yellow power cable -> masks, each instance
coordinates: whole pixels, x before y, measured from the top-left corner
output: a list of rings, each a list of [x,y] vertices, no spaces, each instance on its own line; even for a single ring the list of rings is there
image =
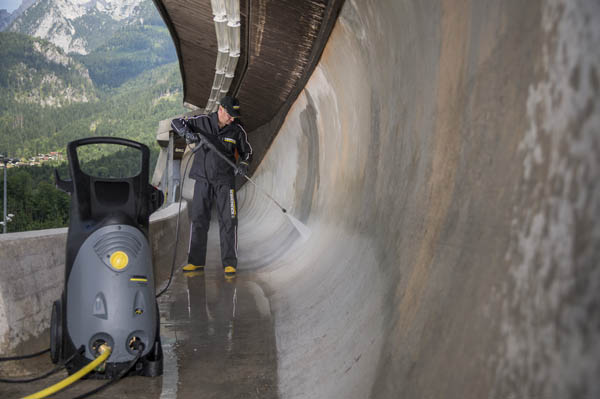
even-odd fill
[[[61,381],[51,386],[40,391],[25,397],[22,399],[39,399],[44,398],[57,392],[58,391],[63,389],[80,379],[106,360],[110,356],[111,352],[111,348],[105,345],[105,348],[101,355],[75,373]]]

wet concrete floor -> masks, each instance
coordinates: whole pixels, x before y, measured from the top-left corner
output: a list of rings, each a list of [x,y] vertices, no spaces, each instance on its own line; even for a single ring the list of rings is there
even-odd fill
[[[221,271],[210,267],[204,272],[183,273],[177,270],[170,288],[159,300],[161,319],[161,333],[164,355],[164,375],[158,378],[138,377],[129,377],[109,387],[93,397],[98,398],[224,398],[277,398],[277,367],[275,339],[269,304],[260,286],[242,273],[230,281],[226,281]],[[0,377],[11,376],[38,375],[53,367],[48,354],[36,359],[0,364]],[[45,388],[67,377],[64,371],[43,380],[24,384],[12,384],[0,383],[0,397],[4,399],[23,397]],[[91,390],[104,382],[95,380],[81,380],[52,397],[57,398],[72,398]]]
[[[275,338],[269,303],[259,285],[242,274],[231,280],[225,280],[221,269],[209,268],[204,272],[189,272],[178,275],[169,295],[161,304],[161,315],[168,315],[162,321],[161,326],[166,345],[173,342],[178,371],[177,398],[277,398],[277,367]],[[171,389],[165,384],[172,384],[166,374],[162,392],[168,393]],[[171,360],[166,358],[166,365],[172,368]],[[162,308],[169,308],[169,312],[163,312]]]

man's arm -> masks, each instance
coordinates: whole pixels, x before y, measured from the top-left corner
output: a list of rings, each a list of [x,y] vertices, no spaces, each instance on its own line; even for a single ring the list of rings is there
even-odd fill
[[[171,121],[171,126],[174,131],[181,136],[186,138],[189,143],[193,143],[210,141],[213,137],[211,133],[212,131],[210,116],[208,115],[199,115],[188,118],[176,118]]]
[[[188,125],[185,119],[181,118],[176,118],[171,121],[171,127],[174,132],[181,137],[185,138],[188,144],[198,143],[203,141],[201,136],[193,132],[191,128]],[[195,148],[200,149],[200,145]]]
[[[209,115],[202,114],[188,118],[186,118],[186,122],[189,127],[196,133],[200,133],[205,136],[209,135],[214,133],[212,128]]]

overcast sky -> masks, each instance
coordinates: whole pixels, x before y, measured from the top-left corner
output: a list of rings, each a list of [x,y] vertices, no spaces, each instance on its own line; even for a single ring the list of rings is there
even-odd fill
[[[5,9],[9,12],[13,12],[14,10],[18,8],[21,3],[22,0],[0,0],[0,9]]]

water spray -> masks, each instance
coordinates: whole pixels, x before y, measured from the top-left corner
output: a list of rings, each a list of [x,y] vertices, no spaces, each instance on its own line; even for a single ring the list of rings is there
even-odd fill
[[[282,206],[268,193],[263,189],[258,186],[251,178],[244,174],[243,177],[247,179],[251,183],[261,192],[275,203],[298,231],[304,240],[308,239],[311,233],[310,229],[296,218],[287,212],[287,210]]]

